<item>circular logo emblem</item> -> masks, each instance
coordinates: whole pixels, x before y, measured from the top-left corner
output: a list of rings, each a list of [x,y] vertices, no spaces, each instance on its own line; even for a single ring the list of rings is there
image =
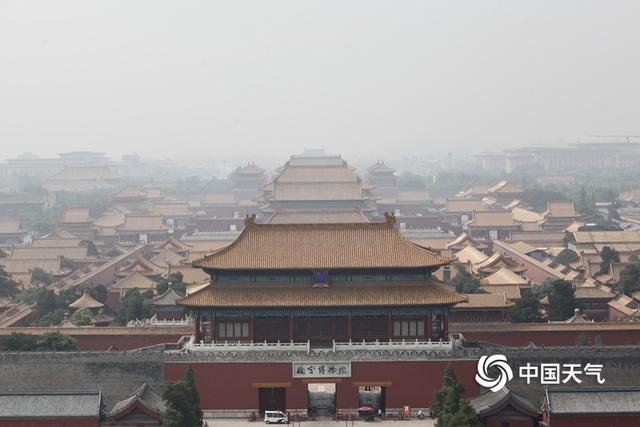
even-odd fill
[[[479,359],[477,366],[477,373],[475,377],[477,383],[485,388],[489,388],[492,392],[496,392],[502,389],[507,383],[513,379],[513,372],[507,361],[506,356],[499,354],[495,355],[483,356]],[[494,367],[499,375],[495,378],[489,377],[489,369]]]

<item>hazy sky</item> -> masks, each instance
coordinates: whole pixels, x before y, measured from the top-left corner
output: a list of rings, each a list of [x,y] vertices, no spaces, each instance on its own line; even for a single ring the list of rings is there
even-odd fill
[[[131,0],[117,1],[0,0],[0,159],[26,151],[48,154],[72,150],[102,150],[114,156],[135,152],[158,157],[275,156],[283,159],[305,147],[323,147],[346,157],[367,154],[377,158],[391,155],[478,151],[528,144],[553,144],[589,140],[590,135],[640,134],[640,1],[533,0],[529,1],[294,0],[162,1]]]

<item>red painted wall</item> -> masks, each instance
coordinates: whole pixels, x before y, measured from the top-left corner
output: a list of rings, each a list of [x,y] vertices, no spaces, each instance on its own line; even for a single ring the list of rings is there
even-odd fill
[[[66,419],[68,420],[60,419],[40,419],[38,420],[0,420],[0,427],[99,427],[100,423],[98,419]]]
[[[85,335],[73,336],[77,341],[79,351],[103,351],[108,350],[111,346],[115,346],[119,350],[130,350],[160,344],[174,344],[178,342],[183,335],[178,334],[169,334],[165,335],[108,335],[104,336],[98,335]]]
[[[549,427],[636,427],[640,426],[640,415],[630,416],[606,416],[552,416],[550,422]]]
[[[201,399],[202,409],[258,409],[258,390],[252,387],[252,383],[292,383],[286,391],[286,409],[307,409],[307,385],[297,378],[292,378],[292,366],[290,362],[280,363],[192,363]],[[400,362],[352,362],[352,378],[342,378],[336,387],[338,409],[358,408],[358,388],[353,382],[392,382],[391,386],[386,389],[386,408],[399,408],[405,405],[413,407],[427,407],[432,399],[434,392],[442,386],[442,375],[449,361],[404,361]],[[465,387],[468,398],[479,394],[479,388],[474,379],[477,360],[459,360],[451,362],[457,375]],[[175,381],[181,379],[189,363],[165,363],[165,379]]]
[[[540,346],[570,346],[576,344],[581,334],[591,340],[598,339],[605,345],[627,345],[640,343],[640,331],[628,330],[601,330],[583,331],[577,330],[555,331],[520,331],[516,330],[492,331],[488,330],[482,331],[465,331],[463,327],[458,327],[458,325],[450,325],[450,332],[461,332],[466,340],[471,341],[481,341],[511,346],[524,346],[531,342]]]

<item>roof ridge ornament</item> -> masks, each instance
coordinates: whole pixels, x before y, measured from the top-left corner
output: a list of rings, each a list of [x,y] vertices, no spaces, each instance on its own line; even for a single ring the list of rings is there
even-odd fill
[[[396,220],[395,215],[389,212],[385,212],[384,215],[385,219],[387,224],[393,227],[395,227],[396,223]]]
[[[247,215],[245,218],[245,226],[247,227],[251,225],[254,225],[256,220],[256,214],[254,213],[250,215]]]

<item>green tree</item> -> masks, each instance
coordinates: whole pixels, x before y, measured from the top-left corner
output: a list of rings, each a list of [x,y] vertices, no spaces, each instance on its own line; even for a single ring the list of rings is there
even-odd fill
[[[44,327],[56,326],[62,323],[66,313],[66,309],[58,308],[48,312],[40,317],[37,322],[39,326]]]
[[[452,282],[456,288],[456,292],[466,294],[472,294],[483,293],[483,291],[480,286],[481,286],[480,280],[466,271],[463,267],[458,267],[458,272],[456,276]]]
[[[76,264],[71,260],[65,257],[62,257],[61,260],[61,266],[63,269],[74,270],[77,268]]]
[[[79,287],[78,291],[80,296],[86,290],[90,296],[100,302],[104,303],[108,297],[108,293],[107,289],[104,285],[100,284],[96,284],[90,283],[92,284],[86,284]]]
[[[163,388],[162,396],[167,406],[162,422],[162,426],[181,427],[201,427],[202,423],[202,412],[199,406],[200,401],[196,386],[192,368],[189,366],[184,376],[180,381],[174,382],[166,382]]]
[[[434,401],[432,405],[434,414],[438,417],[436,427],[482,427],[483,425],[479,418],[469,403],[463,398],[464,388],[462,384],[458,381],[452,366],[450,365],[445,369],[443,387],[435,393]]]
[[[152,313],[152,308],[150,304],[145,304],[145,300],[136,287],[127,291],[125,295],[121,300],[121,304],[116,313],[116,320],[119,325],[124,325],[129,321],[139,319],[144,319],[150,317]]]
[[[432,403],[432,412],[436,417],[440,417],[443,413],[446,400],[451,395],[456,396],[459,398],[465,393],[464,387],[457,379],[453,367],[449,364],[444,372],[443,379],[443,385],[441,389],[435,392],[434,396],[434,400]]]
[[[579,255],[577,253],[570,249],[564,249],[554,258],[554,262],[558,264],[567,265],[578,260],[579,260]]]
[[[76,340],[69,336],[62,334],[58,332],[53,332],[49,333],[46,333],[40,336],[37,342],[37,351],[77,351],[77,344]]]
[[[82,246],[87,247],[87,255],[91,257],[98,257],[99,253],[97,248],[94,242],[90,240],[84,240],[79,244]]]
[[[183,274],[180,272],[175,272],[170,274],[167,278],[163,278],[159,281],[156,289],[159,295],[161,295],[167,291],[170,286],[174,291],[183,295],[186,293],[186,285],[183,281]]]
[[[608,246],[604,246],[600,254],[602,261],[600,265],[600,269],[599,274],[609,274],[611,264],[615,263],[620,261],[619,253],[614,249],[613,249]]]
[[[522,298],[516,301],[512,314],[511,321],[515,323],[535,323],[542,322],[543,319],[540,313],[542,306],[538,297],[533,292],[527,292],[523,294]]]
[[[72,317],[72,321],[75,325],[80,326],[88,326],[92,324],[92,312],[88,309],[85,308],[77,310]]]
[[[533,206],[534,209],[541,212],[545,210],[548,206],[548,202],[556,200],[562,200],[566,199],[566,195],[559,191],[539,188],[528,188],[524,190],[522,197],[522,201],[529,205]]]
[[[563,321],[574,315],[577,306],[574,289],[571,283],[561,279],[557,279],[552,282],[548,295],[548,315],[550,320],[555,321]]]
[[[4,268],[4,266],[0,266],[0,297],[14,297],[18,293],[19,289],[19,284],[11,278]]]
[[[634,293],[640,290],[640,261],[635,257],[633,261],[630,257],[629,263],[627,263],[620,273],[620,279],[614,286],[615,290],[630,296]]]
[[[37,351],[37,336],[29,334],[12,332],[10,335],[0,337],[0,351]]]
[[[54,279],[52,275],[46,272],[40,268],[36,267],[31,272],[31,283],[38,285],[43,285],[47,286],[53,283]]]
[[[36,307],[35,311],[38,319],[55,310],[61,308],[59,303],[58,296],[50,289],[43,287],[39,287],[39,291],[36,297],[36,302],[35,300]]]

